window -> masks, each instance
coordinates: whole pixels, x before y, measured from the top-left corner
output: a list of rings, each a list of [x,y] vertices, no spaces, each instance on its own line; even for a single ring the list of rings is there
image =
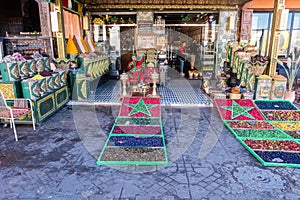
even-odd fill
[[[296,47],[300,48],[300,13],[294,13],[293,24],[292,26],[293,28],[291,32],[291,50],[295,48]]]
[[[267,55],[267,51],[269,38],[269,30],[271,25],[270,25],[272,20],[271,15],[271,13],[253,13],[252,22],[251,41],[251,45],[254,45],[258,47],[261,55]]]
[[[252,30],[256,30],[260,29],[260,30],[264,29],[268,29],[269,27],[269,17],[270,13],[253,13],[252,24]]]
[[[258,12],[253,14],[252,22],[251,41],[251,45],[256,45],[259,49],[261,55],[268,55],[268,50],[272,25],[272,21],[273,13],[271,12]],[[286,26],[286,30],[282,31],[281,32],[280,40],[279,44],[278,55],[283,56],[287,56],[293,47],[300,46],[300,12],[290,12],[288,16],[288,20]]]

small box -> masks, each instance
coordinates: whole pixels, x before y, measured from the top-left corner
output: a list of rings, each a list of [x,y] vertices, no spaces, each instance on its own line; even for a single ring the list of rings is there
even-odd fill
[[[20,80],[20,74],[17,62],[14,62],[10,63],[0,63],[0,68],[2,77],[2,81],[7,81],[5,82],[14,81]]]
[[[243,94],[243,99],[248,99],[253,100],[254,94],[251,92],[246,92],[244,93]]]
[[[269,100],[270,98],[272,82],[272,78],[270,76],[266,75],[262,75],[260,76],[255,78],[255,82],[254,89],[255,93],[254,94],[254,98],[257,100]]]
[[[60,81],[60,85],[63,86],[67,85],[67,76],[65,71],[60,71],[59,74]]]
[[[30,77],[34,76],[37,72],[36,63],[37,62],[33,59],[29,60],[27,60],[28,68],[28,72]]]
[[[38,82],[40,87],[40,95],[41,97],[45,96],[48,92],[48,88],[46,84],[46,78],[40,78],[42,79],[37,79]]]
[[[43,60],[44,68],[45,70],[50,71],[51,71],[49,58],[47,57],[43,57],[42,60]]]
[[[27,61],[18,61],[17,64],[18,62],[18,66],[21,79],[26,78],[28,78],[29,74],[28,65]]]
[[[242,94],[240,93],[229,93],[229,98],[232,99],[241,99]]]
[[[41,72],[45,70],[44,61],[42,58],[37,58],[35,59],[36,63],[37,72]]]
[[[22,96],[22,92],[21,81],[19,80],[20,81],[6,82],[0,82],[0,89],[2,92],[4,96],[4,98],[12,99],[13,98],[21,98]]]
[[[212,99],[226,99],[226,94],[224,93],[218,92],[220,93],[213,93],[212,97],[214,98]]]
[[[57,89],[61,87],[60,78],[59,73],[53,73],[52,75],[54,84],[54,88]]]
[[[23,97],[26,98],[33,100],[36,100],[40,98],[40,86],[38,81],[36,80],[30,79],[26,79],[21,82],[22,87]]]
[[[62,69],[63,70],[67,73],[69,72],[70,64],[70,59],[64,59],[61,58],[53,60],[53,62],[56,66],[58,69]]]
[[[45,77],[46,79],[46,85],[49,93],[50,92],[55,90],[53,78],[52,76],[47,76]]]
[[[284,76],[278,75],[276,76],[274,76],[272,80],[271,95],[271,99],[274,100],[280,100],[284,99],[284,95],[286,90],[287,80]]]

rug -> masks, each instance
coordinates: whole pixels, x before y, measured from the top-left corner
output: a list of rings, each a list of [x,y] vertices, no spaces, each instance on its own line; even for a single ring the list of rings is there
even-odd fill
[[[280,166],[300,168],[300,112],[296,106],[290,102],[284,100],[280,101],[264,100],[236,100],[226,99],[224,100],[216,99],[215,104],[225,125],[240,143],[264,166]]]
[[[97,161],[97,164],[102,165],[113,165],[117,164],[122,165],[164,165],[168,164],[166,147],[161,122],[161,115],[160,98],[140,97],[124,97],[119,112],[119,114],[114,123],[104,147]]]

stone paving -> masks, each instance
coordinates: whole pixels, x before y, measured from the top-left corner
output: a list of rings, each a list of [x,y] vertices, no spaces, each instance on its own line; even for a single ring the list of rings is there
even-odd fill
[[[65,107],[43,123],[33,132],[31,125],[17,125],[19,141],[15,142],[12,129],[0,127],[0,199],[42,199],[75,200],[79,199],[100,200],[112,199],[143,200],[218,199],[299,199],[300,195],[300,169],[272,167],[264,167],[253,157],[249,154],[223,125],[215,108],[190,108],[162,107],[162,117],[168,152],[169,162],[168,166],[102,166],[96,165],[96,160],[100,153],[119,110],[119,106],[80,106]]]

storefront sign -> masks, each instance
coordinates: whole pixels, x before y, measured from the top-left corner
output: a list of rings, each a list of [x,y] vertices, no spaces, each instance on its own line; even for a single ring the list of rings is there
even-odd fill
[[[140,34],[149,33],[149,34],[153,33],[153,22],[151,21],[139,21],[138,24],[138,33]]]

